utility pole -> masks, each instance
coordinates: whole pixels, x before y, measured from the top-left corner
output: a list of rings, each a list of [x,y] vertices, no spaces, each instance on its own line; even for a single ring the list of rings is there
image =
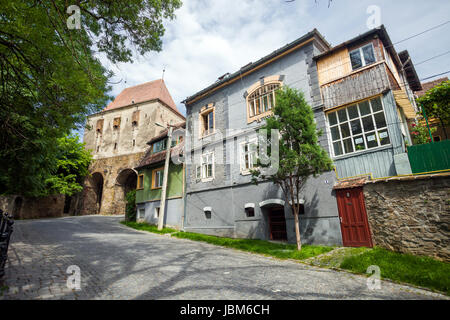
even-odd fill
[[[159,214],[158,225],[158,230],[162,230],[164,222],[165,210],[166,197],[167,189],[168,173],[169,169],[170,153],[171,148],[172,136],[173,127],[170,125],[168,125],[168,136],[166,152],[165,164],[164,168],[163,177],[163,182],[161,194],[161,198]]]

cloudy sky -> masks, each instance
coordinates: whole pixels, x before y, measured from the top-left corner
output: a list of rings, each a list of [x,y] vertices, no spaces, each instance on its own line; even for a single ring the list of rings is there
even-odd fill
[[[255,61],[310,31],[315,28],[334,46],[368,30],[367,21],[370,16],[367,12],[369,6],[375,5],[380,8],[381,23],[385,25],[392,41],[397,42],[443,23],[449,21],[450,1],[446,0],[419,1],[415,0],[377,1],[333,0],[328,8],[328,0],[297,0],[290,2],[283,0],[183,0],[183,6],[176,13],[177,19],[166,22],[163,51],[136,57],[134,63],[113,65],[102,59],[105,66],[114,71],[116,75],[110,81],[114,83],[111,95],[116,96],[124,88],[160,78],[165,68],[164,79],[173,98],[181,112],[185,115],[185,109],[182,100],[214,82],[220,76],[227,72],[231,73],[250,62]],[[433,57],[450,51],[450,22],[439,28],[395,45],[397,51],[408,49],[414,63],[418,63]],[[416,66],[419,77],[423,78],[450,70],[450,53]]]

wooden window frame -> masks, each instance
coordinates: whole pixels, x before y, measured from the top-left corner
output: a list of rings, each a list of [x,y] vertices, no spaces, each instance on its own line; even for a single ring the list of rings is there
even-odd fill
[[[338,159],[361,154],[367,152],[371,152],[381,148],[392,146],[392,136],[389,129],[389,122],[386,115],[386,109],[381,95],[377,95],[364,100],[358,101],[336,109],[330,110],[326,113],[326,122],[328,139],[330,143],[330,153],[333,159]],[[374,124],[374,129],[366,132],[362,119],[370,115]],[[376,135],[377,146],[369,148],[368,147],[366,139],[366,135],[371,134],[372,132]],[[379,113],[383,113],[387,126],[378,128],[376,122],[375,115]],[[370,110],[370,114],[361,116],[359,104],[369,101]],[[352,131],[351,121],[360,120],[361,129],[361,133],[354,135]],[[379,98],[383,110],[374,112],[372,110],[372,105],[370,101]],[[350,133],[349,137],[342,138],[341,125],[348,122]],[[359,136],[362,136],[365,148],[357,151],[354,139]],[[386,131],[389,139],[389,143],[382,145],[380,141],[379,131]],[[348,111],[348,108],[355,105],[357,106],[358,117],[350,119]],[[351,139],[353,151],[346,153],[343,141],[349,139]],[[340,123],[337,112],[341,110],[346,110],[346,114],[347,120]],[[331,128],[338,127],[339,138],[335,140],[332,139]],[[340,143],[343,153],[339,155],[335,155],[334,143]],[[337,120],[337,124],[331,125],[329,118],[331,113],[336,113]]]
[[[352,50],[348,52],[349,56],[350,66],[353,72],[360,69],[374,64],[378,62],[377,56],[373,42],[368,42],[370,43],[367,43],[358,47],[358,48]],[[372,50],[375,61],[371,63],[366,63],[362,49],[369,46],[373,49]],[[354,51],[355,52],[357,51],[359,52],[362,64],[360,67],[354,69],[352,64],[351,55]]]
[[[121,117],[115,117],[113,120],[113,129],[116,130],[120,129],[121,121]]]
[[[139,190],[143,190],[144,188],[144,174],[139,174],[137,180],[137,188],[135,189]]]
[[[151,189],[153,190],[157,189],[161,189],[162,188],[162,184],[161,186],[156,186],[155,181],[156,183],[155,177],[156,179],[156,173],[159,172],[164,172],[164,167],[160,167],[152,170],[152,178]]]
[[[161,152],[166,150],[167,148],[167,143],[168,139],[167,138],[163,138],[165,139],[162,139],[153,143],[152,142],[151,150],[151,154],[153,154]],[[161,149],[163,150],[155,151],[155,146],[158,142],[159,143],[163,141],[165,141],[165,148]]]
[[[265,79],[263,83],[259,82],[256,84],[252,85],[248,91],[248,94],[246,98],[247,112],[247,124],[251,123],[255,121],[261,121],[261,119],[269,116],[273,114],[272,111],[276,103],[276,96],[275,91],[283,87],[283,82],[279,80],[280,76],[273,76]],[[260,109],[264,104],[264,98],[268,97],[273,96],[271,105],[269,109],[263,112],[256,114],[254,105],[251,102],[260,100]],[[278,87],[262,94],[258,97],[253,99],[252,95],[256,93],[259,90],[271,85],[278,85]],[[253,109],[253,112],[250,111]]]
[[[215,133],[216,126],[215,125],[215,107],[213,104],[209,104],[201,109],[199,113],[199,139],[212,135]],[[205,127],[204,117],[210,114],[211,112],[213,115],[213,128],[208,130],[208,132],[206,132]]]
[[[206,152],[201,155],[200,163],[201,164],[196,166],[196,181],[207,182],[214,180],[215,176],[215,167],[214,158],[215,160],[214,152]],[[203,161],[205,156],[211,156],[211,175],[212,176],[206,177],[206,173],[207,169],[205,169],[204,165],[208,166],[208,162]],[[199,176],[199,172],[200,174],[200,179]]]
[[[239,149],[240,157],[239,156],[240,162],[240,174],[243,175],[248,175],[250,174],[250,170],[257,168],[257,164],[253,165],[253,160],[252,162],[249,158],[249,166],[251,161],[252,165],[247,168],[245,166],[245,156],[246,154],[250,154],[252,153],[251,149],[246,152],[245,153],[244,149],[246,145],[252,145],[252,144],[256,145],[256,149],[258,146],[258,140],[256,139],[250,139],[249,141],[245,141],[240,143],[239,145]],[[253,151],[256,152],[255,156],[257,159],[258,155],[257,150]]]

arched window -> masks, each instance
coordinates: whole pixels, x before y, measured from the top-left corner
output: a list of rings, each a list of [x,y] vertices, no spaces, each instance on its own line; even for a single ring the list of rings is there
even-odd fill
[[[260,86],[255,89],[247,96],[248,118],[249,122],[254,121],[266,116],[270,115],[271,111],[275,104],[275,91],[281,86],[281,82],[271,82]]]

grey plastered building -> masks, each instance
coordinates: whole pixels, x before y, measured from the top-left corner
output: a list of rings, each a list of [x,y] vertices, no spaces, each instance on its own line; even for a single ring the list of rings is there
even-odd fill
[[[318,79],[316,63],[313,57],[330,49],[330,45],[324,39],[316,29],[307,34],[253,63],[248,64],[233,74],[226,74],[218,79],[214,84],[187,98],[184,102],[187,110],[186,173],[186,196],[184,229],[188,231],[232,237],[295,241],[294,221],[289,204],[285,200],[281,189],[268,181],[253,186],[247,167],[251,156],[251,147],[256,135],[256,129],[262,125],[273,104],[273,91],[278,87],[284,85],[301,90],[313,109],[318,129],[326,129],[326,125]],[[342,244],[338,211],[333,186],[337,180],[334,172],[328,172],[316,178],[311,178],[307,183],[301,197],[304,202],[304,212],[300,218],[300,226],[303,243],[337,245]],[[330,151],[329,143],[326,134],[321,137],[319,142],[325,150]]]

